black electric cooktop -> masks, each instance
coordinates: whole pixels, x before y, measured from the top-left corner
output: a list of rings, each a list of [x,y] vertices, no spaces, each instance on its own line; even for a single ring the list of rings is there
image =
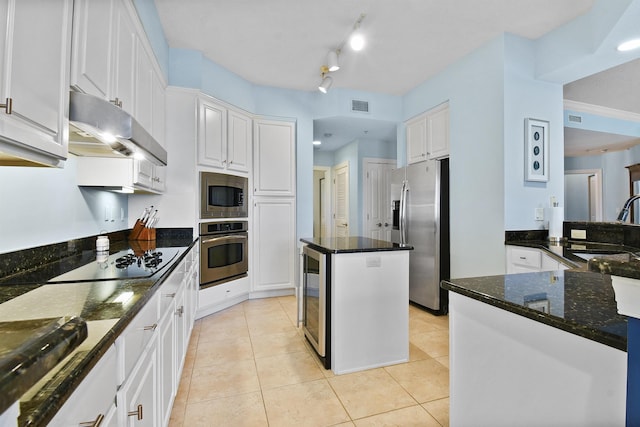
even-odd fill
[[[150,250],[134,252],[134,249],[127,249],[109,254],[103,254],[93,251],[89,252],[85,251],[82,255],[69,257],[52,263],[46,264],[32,270],[26,271],[0,280],[0,285],[5,284],[15,285],[20,284],[48,284],[132,279],[149,278],[168,267],[185,251],[186,247],[161,247]]]
[[[131,250],[124,250],[105,256],[96,253],[96,260],[77,268],[48,280],[47,283],[62,283],[84,281],[117,280],[140,278],[148,278],[172,263],[177,257],[182,250],[181,248],[158,248],[158,249],[147,251],[141,254],[136,254]]]

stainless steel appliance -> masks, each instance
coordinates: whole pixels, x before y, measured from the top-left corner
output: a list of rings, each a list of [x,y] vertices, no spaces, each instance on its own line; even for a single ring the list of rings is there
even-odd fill
[[[330,290],[328,272],[328,263],[330,258],[318,251],[304,245],[303,250],[303,321],[303,327],[305,335],[323,361],[326,369],[330,368],[330,341],[329,337],[330,325]]]
[[[446,291],[440,289],[440,281],[449,278],[450,269],[449,258],[449,160],[429,160],[391,171],[391,189],[393,226],[391,236],[392,242],[414,246],[414,250],[410,251],[410,301],[440,313],[446,313],[448,304]]]
[[[248,244],[247,221],[237,221],[233,222],[212,222],[200,224],[200,287],[207,287],[216,285],[246,276],[248,271]]]
[[[201,209],[200,216],[203,219],[228,218],[244,218],[248,217],[248,178],[240,176],[211,172],[200,172],[201,184],[200,188],[201,192],[201,198],[200,205]]]

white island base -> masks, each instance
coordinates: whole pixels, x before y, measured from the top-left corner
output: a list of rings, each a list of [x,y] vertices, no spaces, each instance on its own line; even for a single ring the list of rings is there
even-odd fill
[[[398,250],[396,251],[384,251],[341,253],[331,253],[331,369],[336,374],[342,374],[405,362],[409,360],[409,250]]]
[[[459,426],[625,426],[627,353],[616,349],[512,313],[450,291],[449,296],[450,346],[450,426]]]

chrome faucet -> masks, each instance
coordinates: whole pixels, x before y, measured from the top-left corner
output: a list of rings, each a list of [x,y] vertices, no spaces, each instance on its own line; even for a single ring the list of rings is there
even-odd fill
[[[627,219],[631,205],[634,201],[640,199],[640,194],[636,194],[628,199],[625,203],[617,218],[617,221],[623,222]]]

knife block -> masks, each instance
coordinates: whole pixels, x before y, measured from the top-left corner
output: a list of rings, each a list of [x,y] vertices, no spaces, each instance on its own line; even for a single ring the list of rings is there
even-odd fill
[[[147,252],[156,250],[156,244],[155,240],[149,241],[133,240],[129,242],[130,247],[134,252],[135,256],[143,256]]]
[[[148,228],[138,219],[135,224],[129,236],[129,240],[133,240],[152,241],[156,240],[156,228]]]
[[[143,227],[135,239],[135,240],[148,241],[155,241],[156,239],[156,229],[154,228],[149,228]]]

